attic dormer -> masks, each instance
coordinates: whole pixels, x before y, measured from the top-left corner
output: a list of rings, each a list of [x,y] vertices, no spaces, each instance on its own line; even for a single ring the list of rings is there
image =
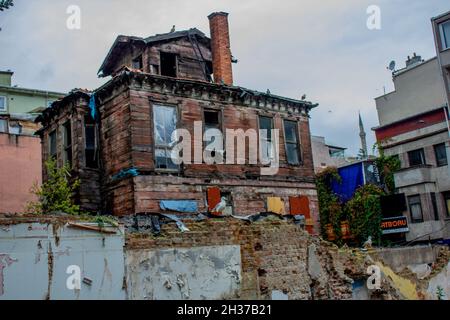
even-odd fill
[[[146,38],[135,37],[131,36],[118,36],[106,57],[98,73],[100,77],[113,76],[121,69],[125,66],[132,69],[138,69],[145,73],[178,78],[190,79],[210,82],[213,71],[212,66],[211,40],[196,28],[182,31],[175,31],[164,34],[160,34]]]

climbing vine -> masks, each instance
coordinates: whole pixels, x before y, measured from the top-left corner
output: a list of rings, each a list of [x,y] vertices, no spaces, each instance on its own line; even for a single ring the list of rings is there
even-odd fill
[[[368,239],[369,235],[375,243],[380,244],[381,238],[381,231],[380,227],[382,216],[380,202],[380,196],[385,195],[385,192],[380,188],[370,183],[359,188],[355,193],[352,199],[345,204],[345,211],[350,227],[350,231],[355,242],[360,245]]]
[[[385,190],[388,194],[392,194],[395,192],[395,188],[394,173],[401,168],[401,164],[399,158],[395,156],[386,156],[380,142],[376,142],[373,148],[378,150],[379,156],[375,159],[375,163],[379,172],[380,172],[381,178],[384,183]]]

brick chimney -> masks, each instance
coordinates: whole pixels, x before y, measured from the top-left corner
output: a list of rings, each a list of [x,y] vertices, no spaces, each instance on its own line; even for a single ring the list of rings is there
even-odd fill
[[[215,83],[229,85],[233,85],[232,64],[232,59],[230,47],[229,29],[228,20],[228,13],[222,12],[216,12],[209,15],[208,18],[210,22],[211,44],[212,49],[213,71],[214,79]]]

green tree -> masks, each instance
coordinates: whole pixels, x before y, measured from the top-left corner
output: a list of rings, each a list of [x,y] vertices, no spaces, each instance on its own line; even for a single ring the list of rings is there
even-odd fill
[[[10,7],[14,6],[13,0],[0,0],[0,11],[3,11],[10,8]]]
[[[61,212],[69,214],[76,215],[80,213],[80,207],[74,203],[72,198],[74,193],[80,185],[80,181],[77,179],[71,179],[69,163],[60,168],[58,168],[55,160],[49,159],[45,164],[47,171],[48,179],[39,187],[36,183],[32,188],[31,192],[35,194],[38,198],[38,201],[29,203],[27,208],[29,212],[40,214],[48,214],[56,212]]]
[[[373,148],[378,150],[379,155],[375,161],[377,167],[384,185],[385,191],[389,194],[393,194],[395,191],[395,186],[394,173],[400,169],[401,165],[399,158],[396,156],[386,156],[382,147],[380,143],[377,142]]]

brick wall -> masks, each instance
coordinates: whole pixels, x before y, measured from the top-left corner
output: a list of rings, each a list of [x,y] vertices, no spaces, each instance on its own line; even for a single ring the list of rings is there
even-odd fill
[[[179,231],[174,223],[162,225],[161,236],[156,236],[140,233],[128,233],[126,241],[126,250],[176,248],[186,248],[206,246],[231,245],[240,245],[241,251],[241,274],[242,280],[240,298],[245,299],[270,299],[273,290],[278,290],[288,295],[289,299],[350,299],[352,295],[351,280],[346,276],[336,248],[331,245],[316,238],[310,236],[297,225],[274,217],[270,217],[250,224],[233,218],[208,220],[200,222],[187,221],[186,225],[190,231],[183,233]]]

